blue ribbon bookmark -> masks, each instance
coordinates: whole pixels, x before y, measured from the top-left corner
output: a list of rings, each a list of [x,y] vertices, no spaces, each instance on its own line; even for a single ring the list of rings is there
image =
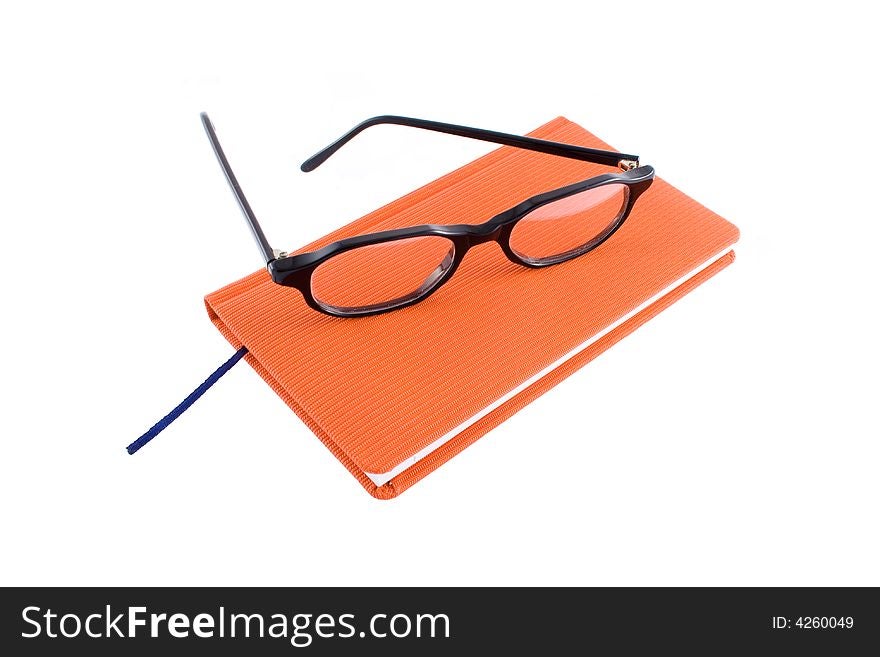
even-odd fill
[[[131,456],[154,438],[166,428],[184,412],[237,363],[248,351],[246,347],[242,347],[228,360],[215,371],[176,407],[140,437],[127,446],[127,451]]]

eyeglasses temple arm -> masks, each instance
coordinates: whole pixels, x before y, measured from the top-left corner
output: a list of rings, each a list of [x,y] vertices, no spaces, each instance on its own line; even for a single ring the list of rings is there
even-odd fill
[[[369,127],[382,124],[395,124],[465,137],[554,155],[616,167],[623,162],[638,162],[638,156],[590,148],[523,136],[427,120],[398,116],[384,115],[371,118],[359,124],[334,142],[305,161],[301,166],[302,172],[310,172],[319,166],[343,146],[358,134]]]
[[[220,144],[213,125],[207,114],[203,111],[200,116],[203,125],[220,166],[247,222],[258,247],[267,264],[276,259],[276,255],[269,243],[240,186],[232,170]]]

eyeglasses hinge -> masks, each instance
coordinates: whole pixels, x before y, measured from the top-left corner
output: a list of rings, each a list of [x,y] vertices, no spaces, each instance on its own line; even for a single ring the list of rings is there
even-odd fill
[[[639,165],[638,160],[620,160],[618,163],[618,167],[624,171],[628,171],[638,167]]]
[[[272,262],[274,262],[277,260],[288,257],[288,252],[282,251],[278,249],[272,249],[272,259],[266,264],[268,270]]]

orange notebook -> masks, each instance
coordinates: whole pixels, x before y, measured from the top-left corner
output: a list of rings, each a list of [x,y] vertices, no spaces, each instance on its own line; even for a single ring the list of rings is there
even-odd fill
[[[330,317],[308,308],[297,290],[274,284],[263,269],[205,297],[209,317],[235,348],[248,347],[245,358],[370,493],[381,500],[396,496],[663,309],[732,262],[738,228],[657,177],[620,230],[602,246],[582,257],[545,269],[529,269],[510,262],[495,243],[474,248],[445,287],[422,303],[386,314],[352,319]],[[309,251],[342,238],[373,231],[427,224],[479,223],[533,195],[609,171],[606,167],[504,146],[300,249]],[[560,117],[532,132],[531,136],[604,149],[612,148],[576,124]]]

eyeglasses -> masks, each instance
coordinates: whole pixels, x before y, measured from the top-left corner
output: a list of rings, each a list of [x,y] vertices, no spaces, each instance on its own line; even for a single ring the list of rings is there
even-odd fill
[[[363,130],[375,125],[394,124],[445,133],[613,167],[623,171],[607,173],[531,197],[477,225],[427,225],[377,232],[343,239],[312,252],[290,255],[271,247],[229,165],[209,117],[202,112],[201,119],[221,167],[249,225],[274,283],[298,289],[311,309],[337,317],[359,317],[397,310],[424,300],[449,280],[471,247],[494,240],[512,262],[534,269],[562,263],[590,252],[611,237],[627,219],[638,197],[650,187],[654,177],[654,167],[639,165],[638,156],[438,122],[395,116],[380,116],[366,120],[300,165],[303,172],[312,171]]]

